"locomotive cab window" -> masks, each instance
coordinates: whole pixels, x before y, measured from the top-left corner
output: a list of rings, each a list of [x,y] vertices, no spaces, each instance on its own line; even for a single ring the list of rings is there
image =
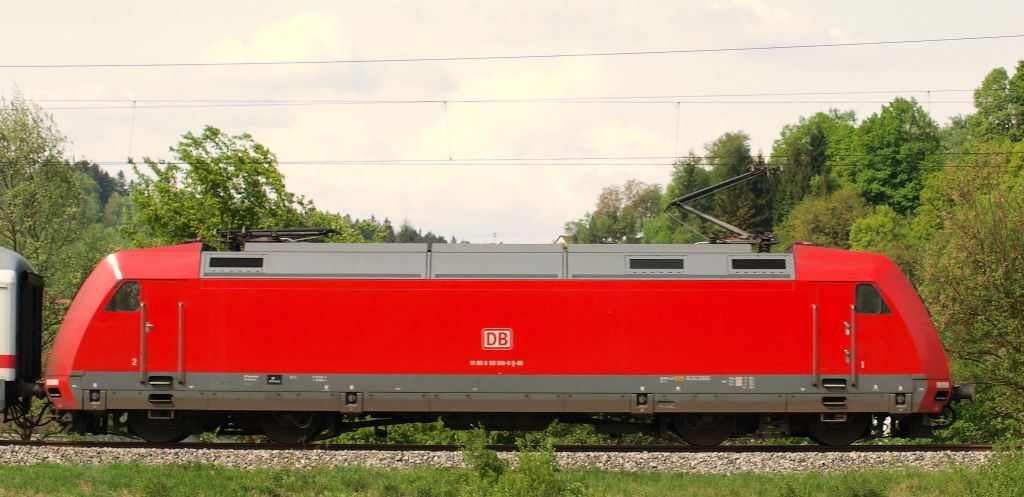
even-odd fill
[[[135,281],[125,281],[120,286],[108,302],[104,310],[114,312],[130,312],[137,311],[140,306],[140,294],[139,283]]]
[[[876,288],[872,285],[868,284],[858,284],[856,288],[855,311],[859,314],[891,314],[891,310]]]

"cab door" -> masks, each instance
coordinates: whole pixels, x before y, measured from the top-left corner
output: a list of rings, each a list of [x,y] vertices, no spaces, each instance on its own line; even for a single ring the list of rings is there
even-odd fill
[[[140,280],[140,321],[139,326],[140,348],[139,360],[140,381],[153,386],[169,386],[175,381],[183,381],[184,367],[183,361],[184,333],[184,304],[181,300],[181,282],[176,280]]]
[[[815,336],[816,342],[815,358],[817,373],[822,383],[827,383],[829,378],[847,380],[851,386],[856,385],[856,378],[853,371],[857,345],[853,285],[849,283],[820,283],[818,287],[817,295]]]

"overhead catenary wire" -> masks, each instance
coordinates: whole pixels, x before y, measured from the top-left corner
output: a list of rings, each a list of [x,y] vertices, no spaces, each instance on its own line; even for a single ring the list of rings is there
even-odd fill
[[[239,99],[56,99],[37,98],[28,100],[34,103],[99,103],[111,105],[39,106],[43,110],[94,110],[204,108],[339,106],[408,105],[428,105],[439,104],[445,107],[449,104],[669,104],[677,106],[681,104],[821,104],[833,105],[842,104],[885,104],[891,102],[876,100],[719,100],[723,98],[746,98],[855,95],[905,95],[914,94],[929,95],[935,93],[973,92],[973,89],[943,89],[939,90],[866,90],[815,92],[766,92],[612,96],[576,97],[492,98],[466,99]],[[930,100],[929,103],[950,104],[971,104],[966,100]]]
[[[626,161],[658,161],[650,163],[664,165],[666,160],[704,159],[709,160],[734,158],[734,156],[714,155],[685,155],[681,156],[655,155],[639,155],[637,156],[554,156],[532,157],[490,157],[486,156],[450,159],[446,158],[430,159],[423,158],[407,159],[324,159],[271,161],[278,164],[392,164],[427,163],[456,164],[468,162],[476,163],[493,162],[530,162],[535,161],[546,162],[569,161],[619,161],[625,164],[631,163]],[[1024,155],[1024,151],[1008,150],[998,151],[936,151],[927,153],[913,152],[836,153],[829,156],[833,157],[913,156],[924,155],[969,156]],[[97,164],[129,164],[124,160],[111,160],[109,161],[88,161]],[[788,158],[794,156],[781,154],[769,156],[765,158]],[[268,161],[253,161],[252,164],[270,162]],[[187,163],[170,161],[167,163]]]
[[[988,35],[846,42],[805,43],[734,47],[690,48],[655,50],[576,52],[462,56],[440,56],[346,59],[252,61],[194,62],[101,63],[0,64],[0,69],[42,69],[179,68],[321,65],[443,62],[497,61],[541,59],[648,56],[739,52],[764,52],[784,50],[903,45],[1000,40],[1024,38],[1024,34],[1003,34],[999,35]]]
[[[870,90],[800,91],[702,93],[674,94],[589,96],[569,97],[476,98],[470,99],[437,98],[433,99],[349,99],[315,98],[293,99],[269,98],[110,98],[34,98],[25,100],[36,102],[61,103],[86,102],[93,103],[125,103],[129,102],[150,103],[301,103],[377,104],[410,103],[439,104],[443,102],[456,103],[500,103],[564,101],[619,100],[639,100],[652,99],[673,100],[695,98],[731,98],[754,97],[805,96],[910,94],[951,93],[973,92],[977,89],[961,89],[916,89]]]
[[[35,98],[26,100],[37,104],[44,103],[66,104],[79,103],[115,104],[108,105],[40,106],[43,111],[69,111],[141,109],[225,108],[336,106],[413,105],[441,104],[446,110],[448,104],[673,104],[678,108],[680,104],[728,104],[741,105],[786,104],[867,105],[886,104],[890,101],[868,100],[719,100],[723,98],[748,98],[859,95],[927,95],[930,104],[969,104],[973,102],[964,100],[930,100],[931,93],[956,93],[973,92],[975,89],[904,89],[896,90],[795,91],[787,92],[748,92],[641,95],[628,95],[568,97],[445,99],[341,99],[319,98],[297,99],[208,99],[169,98],[151,99],[65,98]]]
[[[679,165],[718,166],[748,166],[752,162],[723,162],[722,159],[735,159],[730,156],[708,156],[675,157],[667,156],[606,157],[563,157],[517,158],[403,159],[364,159],[265,161],[217,161],[218,164],[253,165],[272,163],[279,165],[299,166],[303,165],[312,166],[474,166],[478,167],[495,166],[652,166],[661,167]],[[995,156],[1024,155],[1024,151],[980,151],[946,152],[941,151],[928,154],[909,153],[835,154],[833,158],[847,158],[889,156],[917,156],[921,155],[944,156]],[[923,164],[920,168],[933,168],[1010,167],[996,164]],[[86,161],[91,164],[110,166],[144,165],[144,163],[122,160]],[[861,167],[866,164],[830,160],[825,163],[830,167]],[[159,165],[191,165],[188,161],[154,160]],[[769,162],[792,157],[786,155],[766,157]],[[0,161],[0,165],[27,163],[24,161]],[[32,162],[39,165],[44,162]]]
[[[682,102],[688,104],[735,105],[762,105],[766,104],[787,105],[881,105],[892,103],[891,101],[843,100],[762,101],[716,101],[708,100],[700,101],[695,100]],[[249,104],[192,104],[170,105],[139,105],[137,109],[171,109],[194,108],[243,108],[266,107],[299,107],[337,105],[372,105],[367,103],[333,102],[321,103]],[[678,101],[621,101],[591,100],[589,101],[520,101],[514,103],[534,103],[579,104],[614,104],[618,105],[655,104],[676,104]],[[118,110],[133,109],[131,105],[121,105],[117,106],[40,107],[42,110],[50,111],[85,110]],[[949,104],[959,105],[975,103],[968,100],[944,100],[930,102],[934,104]],[[380,102],[376,105],[434,104],[438,102]],[[505,102],[458,102],[448,101],[448,103],[512,103],[511,101]]]

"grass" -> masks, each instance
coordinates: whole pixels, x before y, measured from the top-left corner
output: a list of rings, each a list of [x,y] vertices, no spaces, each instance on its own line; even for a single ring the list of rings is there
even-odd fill
[[[697,475],[667,472],[629,473],[586,469],[559,470],[554,463],[554,453],[550,442],[539,438],[516,453],[516,465],[509,464],[484,447],[490,436],[482,430],[472,430],[459,437],[469,469],[416,468],[410,469],[376,469],[356,467],[301,469],[235,469],[196,463],[150,466],[123,464],[88,466],[44,464],[29,466],[0,466],[0,497],[49,496],[183,497],[234,496],[300,497],[305,496],[440,497],[494,496],[499,497],[578,497],[589,496],[714,497],[725,496],[762,497],[945,497],[951,495],[973,497],[1015,497],[1024,495],[1024,450],[999,451],[988,463],[976,469],[956,468],[934,472],[911,469],[852,471],[837,474],[729,475]]]
[[[472,495],[521,496],[550,495],[587,496],[715,497],[719,496],[770,497],[818,496],[841,497],[944,497],[948,495],[988,497],[1021,495],[1024,491],[1024,466],[1019,456],[1014,463],[997,462],[975,470],[953,470],[934,472],[907,470],[879,471],[854,471],[833,475],[693,475],[677,473],[629,473],[589,470],[554,471],[531,469],[507,469],[499,476],[482,476],[475,471],[427,468],[391,470],[361,468],[240,470],[197,464],[174,465],[159,467],[117,464],[94,467],[49,464],[23,467],[0,467],[0,496],[118,496],[172,497],[237,496],[366,496],[455,497]]]

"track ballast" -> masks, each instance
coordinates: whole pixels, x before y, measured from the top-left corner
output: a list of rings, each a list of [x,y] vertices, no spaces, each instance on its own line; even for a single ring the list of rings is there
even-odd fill
[[[666,445],[554,445],[555,452],[662,453],[820,453],[826,452],[853,453],[902,452],[987,452],[992,450],[992,445],[904,445],[900,444],[884,445],[870,445],[828,446],[803,444],[799,445],[723,445],[712,447]],[[158,443],[125,441],[90,441],[0,440],[0,446],[55,447],[107,448],[120,449],[173,449],[196,450],[264,450],[287,451],[319,450],[326,451],[388,451],[392,452],[415,451],[452,452],[461,450],[458,445],[448,444],[324,444],[286,445],[263,443],[205,442]],[[515,452],[518,448],[514,444],[494,444],[486,447],[499,452]]]

